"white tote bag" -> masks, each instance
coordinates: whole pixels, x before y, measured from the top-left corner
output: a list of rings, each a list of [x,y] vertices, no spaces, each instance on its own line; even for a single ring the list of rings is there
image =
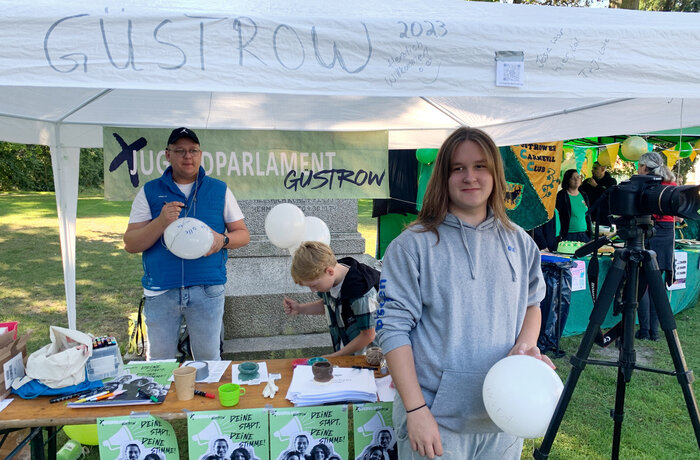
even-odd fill
[[[86,379],[85,366],[87,361],[92,354],[92,336],[79,331],[50,325],[50,333],[51,343],[32,353],[28,358],[26,366],[26,376],[39,381],[50,388],[61,388],[81,383]]]

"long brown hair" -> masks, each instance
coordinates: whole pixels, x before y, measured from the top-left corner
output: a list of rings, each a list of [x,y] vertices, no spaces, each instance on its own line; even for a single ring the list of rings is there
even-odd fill
[[[493,189],[488,199],[488,205],[493,211],[495,218],[501,222],[508,230],[516,229],[506,214],[505,201],[506,183],[502,159],[498,148],[489,135],[480,129],[467,127],[460,127],[453,132],[443,143],[438,152],[433,171],[424,195],[423,204],[417,219],[412,225],[420,225],[424,228],[420,231],[433,231],[439,237],[437,228],[445,219],[449,206],[449,196],[448,183],[451,172],[452,159],[456,150],[463,142],[471,141],[479,145],[485,155],[487,168],[493,177]]]

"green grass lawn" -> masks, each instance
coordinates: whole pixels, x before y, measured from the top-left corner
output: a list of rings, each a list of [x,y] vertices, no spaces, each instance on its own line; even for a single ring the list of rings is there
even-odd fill
[[[50,193],[0,193],[0,320],[19,320],[22,330],[35,329],[28,348],[32,351],[48,343],[48,325],[67,326],[61,257],[54,195]],[[121,238],[127,224],[130,203],[108,202],[96,195],[80,195],[76,231],[77,324],[80,330],[98,335],[114,335],[121,345],[126,344],[127,315],[136,310],[141,296],[140,278],[142,273],[140,256],[125,253]],[[627,390],[620,459],[696,459],[700,457],[679,385],[674,377],[636,371]],[[616,369],[589,365],[582,374],[550,454],[550,459],[609,459],[613,424],[608,412],[614,406]],[[675,316],[688,367],[692,368],[700,365],[700,334],[695,333],[700,324],[700,309],[688,309]],[[635,343],[639,361],[644,360],[644,366],[673,369],[665,342],[644,342]],[[366,239],[367,253],[375,255],[376,229],[369,199],[358,204],[358,229]],[[572,354],[578,347],[580,336],[562,339],[562,348]],[[571,368],[567,358],[555,360],[558,374],[565,379]],[[591,356],[616,360],[616,352],[595,347]],[[527,440],[523,458],[530,458],[535,441]],[[175,424],[176,430],[182,434],[184,424]],[[87,458],[97,458],[95,451]],[[61,436],[59,446],[66,440]]]

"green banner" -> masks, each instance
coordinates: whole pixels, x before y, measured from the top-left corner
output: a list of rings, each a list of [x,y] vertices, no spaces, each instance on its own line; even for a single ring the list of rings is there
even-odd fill
[[[202,152],[201,165],[208,175],[226,182],[238,200],[254,199],[331,198],[389,198],[388,162],[388,131],[350,132],[252,131],[196,130]],[[140,187],[150,180],[159,177],[169,165],[165,155],[166,143],[172,129],[152,129],[105,127],[103,132],[104,140],[104,170],[105,196],[107,200],[123,201],[133,199]]]
[[[354,445],[356,460],[362,460],[376,457],[375,452],[382,454],[378,457],[383,459],[387,458],[391,460],[397,458],[396,438],[392,420],[392,402],[380,402],[376,403],[358,404],[353,405]]]
[[[267,409],[248,409],[246,410],[230,410],[195,412],[188,415],[188,442],[189,456],[190,460],[227,459],[269,460],[268,421]]]
[[[99,446],[99,458],[105,460],[110,460],[136,458],[146,460],[179,460],[179,453],[176,436],[172,427],[169,423],[157,417],[149,416],[129,416],[102,418],[97,419]]]
[[[545,223],[549,220],[548,212],[542,201],[540,193],[550,194],[555,193],[556,177],[552,176],[549,185],[538,192],[533,185],[527,173],[523,164],[510,147],[500,147],[500,152],[503,160],[507,185],[506,196],[506,211],[509,218],[524,229],[529,230]],[[544,171],[546,175],[551,175],[549,171]]]
[[[307,458],[312,459],[318,458],[340,460],[348,460],[348,414],[346,405],[333,405],[318,407],[305,407],[276,409],[270,410],[270,457],[274,460],[285,460],[290,457],[294,457],[296,453],[301,453],[301,459]]]

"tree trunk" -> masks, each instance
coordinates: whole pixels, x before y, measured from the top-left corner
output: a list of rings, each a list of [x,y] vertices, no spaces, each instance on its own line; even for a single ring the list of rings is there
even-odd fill
[[[609,7],[612,8],[626,9],[635,10],[639,10],[639,0],[610,0]]]

